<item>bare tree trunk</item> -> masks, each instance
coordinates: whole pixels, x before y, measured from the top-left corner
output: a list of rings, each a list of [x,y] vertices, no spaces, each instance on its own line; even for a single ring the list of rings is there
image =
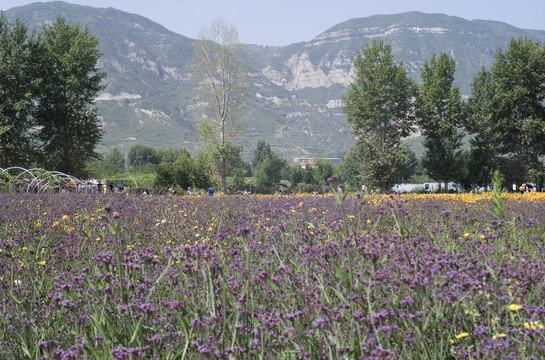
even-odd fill
[[[227,178],[228,166],[232,159],[231,143],[238,137],[242,135],[243,122],[240,117],[233,115],[240,109],[243,102],[243,96],[248,87],[247,79],[250,66],[248,57],[238,38],[238,33],[235,27],[220,19],[216,19],[209,28],[203,28],[195,45],[195,56],[193,62],[193,67],[196,81],[199,85],[199,99],[207,104],[204,111],[207,126],[201,127],[200,139],[216,157],[216,169],[221,181],[221,191],[227,194]]]
[[[227,185],[226,181],[227,173],[227,160],[223,155],[220,159],[220,170],[221,186],[221,190],[223,194],[227,194]]]

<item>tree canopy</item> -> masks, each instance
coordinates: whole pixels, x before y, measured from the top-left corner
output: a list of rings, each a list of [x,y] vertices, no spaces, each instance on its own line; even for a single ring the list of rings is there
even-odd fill
[[[17,166],[28,166],[32,163],[34,156],[31,131],[33,124],[30,114],[34,90],[32,83],[31,70],[33,65],[31,51],[34,41],[29,39],[26,28],[22,22],[17,20],[15,24],[9,24],[4,14],[0,12],[0,167]]]
[[[87,29],[81,29],[78,24],[69,24],[61,17],[57,17],[56,22],[49,26],[45,26],[37,35],[29,36],[25,27],[19,20],[13,25],[9,25],[4,15],[0,15],[0,126],[1,146],[0,166],[26,165],[30,164],[79,176],[85,174],[85,165],[89,160],[99,157],[95,150],[102,137],[102,133],[98,116],[93,107],[93,102],[97,94],[103,87],[101,82],[105,74],[98,71],[97,62],[101,55],[97,49],[98,38],[89,34]]]
[[[382,39],[374,39],[371,44],[364,46],[356,56],[354,60],[355,77],[343,99],[343,110],[347,117],[347,121],[357,139],[357,145],[361,149],[358,153],[361,159],[361,166],[358,176],[361,182],[372,188],[379,188],[384,191],[388,191],[397,180],[397,170],[404,162],[408,161],[401,143],[402,138],[408,136],[414,128],[414,100],[416,88],[414,82],[408,77],[406,69],[401,61],[395,61],[390,44],[385,43]]]
[[[501,134],[500,153],[511,158],[515,157],[522,163],[526,177],[540,173],[543,178],[543,164],[539,157],[545,155],[545,44],[540,45],[528,38],[511,39],[506,51],[499,50],[491,70],[497,88],[496,99],[498,105],[494,115],[497,119],[496,131]]]
[[[419,126],[423,135],[425,136],[424,145],[426,149],[424,154],[422,163],[430,176],[444,182],[444,189],[448,192],[448,182],[456,178],[463,168],[461,145],[464,134],[461,130],[465,122],[466,113],[464,104],[457,87],[453,85],[455,68],[455,61],[444,53],[440,53],[436,58],[435,54],[423,67],[421,73],[422,82],[418,96],[417,107],[417,114]]]

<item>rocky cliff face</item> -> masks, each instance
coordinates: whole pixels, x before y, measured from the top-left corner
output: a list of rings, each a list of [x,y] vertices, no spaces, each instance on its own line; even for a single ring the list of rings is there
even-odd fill
[[[391,43],[397,58],[403,61],[412,77],[418,81],[420,67],[434,54],[445,52],[457,60],[456,81],[463,93],[468,95],[472,79],[482,66],[488,67],[492,62],[497,49],[506,47],[511,36],[529,36],[541,42],[545,41],[545,32],[517,29],[506,24],[486,21],[471,21],[439,14],[425,14],[413,12],[394,15],[383,15],[350,20],[330,28],[310,41],[282,47],[248,46],[253,58],[250,89],[244,116],[248,121],[247,135],[242,140],[247,158],[251,156],[257,141],[264,140],[270,143],[273,149],[286,157],[340,157],[354,142],[341,109],[341,98],[353,76],[352,60],[362,46],[374,38],[381,37]],[[200,116],[201,105],[195,100],[189,65],[193,55],[193,40],[172,32],[144,17],[119,11],[112,8],[102,9],[56,2],[33,4],[12,9],[7,12],[8,19],[20,18],[31,28],[52,22],[58,14],[63,16],[70,22],[78,22],[100,37],[100,50],[104,54],[100,61],[101,70],[107,72],[106,89],[96,100],[96,105],[103,122],[105,132],[102,150],[106,151],[115,146],[126,153],[136,143],[158,147],[184,147],[193,152],[200,149],[193,124]]]
[[[352,68],[352,57],[347,56],[342,53],[337,54],[333,59],[323,58],[316,64],[311,63],[309,52],[301,52],[293,55],[285,61],[279,69],[268,66],[261,71],[261,75],[275,85],[282,87],[289,91],[294,91],[309,88],[328,88],[336,84],[346,86],[351,82],[353,69]]]

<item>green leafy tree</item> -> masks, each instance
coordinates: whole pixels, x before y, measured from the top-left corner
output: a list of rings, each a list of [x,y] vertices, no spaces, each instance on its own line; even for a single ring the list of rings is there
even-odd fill
[[[270,150],[270,145],[260,141],[257,146],[252,164],[257,164],[254,172],[254,176],[256,179],[256,183],[259,192],[266,193],[274,193],[279,187],[287,164],[285,159],[283,159],[274,152]]]
[[[292,190],[293,189],[295,189],[298,185],[303,183],[304,171],[299,164],[289,164],[287,168],[288,175],[287,176],[290,182]]]
[[[402,152],[401,156],[403,156],[403,160],[397,170],[398,176],[397,183],[403,183],[413,176],[416,175],[418,166],[419,166],[418,160],[415,153],[407,146],[402,147],[403,152]]]
[[[106,74],[98,72],[97,63],[101,55],[97,48],[98,37],[90,35],[87,29],[81,29],[79,24],[69,24],[61,17],[57,17],[55,23],[43,29],[39,36],[39,50],[34,54],[37,58],[36,81],[39,87],[33,114],[38,128],[37,137],[40,143],[42,166],[49,169],[54,169],[75,175],[83,175],[86,162],[98,157],[95,148],[102,138],[102,132],[96,111],[91,106],[98,92],[104,87],[100,83]]]
[[[190,155],[185,151],[181,150],[177,152],[177,158],[173,161],[169,161],[173,159],[168,159],[168,161],[162,161],[157,167],[156,171],[155,186],[162,187],[177,187],[185,190],[187,187],[194,186],[195,171],[193,161]]]
[[[180,155],[173,164],[173,168],[174,172],[173,176],[175,181],[175,184],[179,186],[183,189],[186,189],[194,184],[194,180],[195,174],[193,162],[191,157],[184,153],[180,153]]]
[[[498,149],[501,143],[501,137],[497,128],[498,120],[496,111],[498,107],[497,86],[493,78],[492,73],[482,68],[472,83],[472,96],[469,101],[470,115],[466,127],[469,133],[475,135],[469,140],[470,146],[467,163],[467,172],[466,187],[470,187],[474,185],[481,187],[486,187],[490,185],[493,173],[499,166],[499,154]]]
[[[0,12],[0,167],[19,166],[29,166],[32,160],[33,153],[31,129],[33,125],[32,120],[29,115],[33,93],[31,73],[32,62],[31,49],[32,44],[28,37],[26,28],[22,22],[18,21],[13,25],[9,24],[4,14]]]
[[[124,155],[120,152],[118,148],[113,148],[110,152],[105,155],[100,159],[98,159],[88,162],[86,169],[88,174],[94,177],[105,177],[109,175],[113,175],[118,174],[125,172],[125,160]]]
[[[173,163],[182,155],[186,155],[186,156],[191,158],[191,154],[188,150],[184,148],[176,149],[170,148],[166,148],[168,149],[163,149],[159,151],[157,151],[157,157],[160,161],[159,162]]]
[[[315,164],[313,168],[313,183],[317,188],[321,188],[328,183],[327,179],[334,175],[334,169],[333,165],[331,161],[326,159],[316,159]]]
[[[233,147],[233,153],[229,162],[227,171],[228,177],[227,188],[229,193],[233,193],[238,191],[242,191],[246,189],[246,179],[251,176],[251,165],[248,163],[243,161],[242,156],[242,146]]]
[[[116,174],[125,172],[125,157],[116,146],[104,157],[104,162],[105,162],[108,174]]]
[[[423,166],[431,177],[443,181],[445,192],[448,192],[448,182],[459,177],[464,165],[461,148],[463,137],[461,129],[466,120],[466,114],[465,107],[457,87],[453,86],[455,67],[455,60],[448,57],[444,52],[437,57],[434,55],[429,61],[425,63],[421,71],[421,82],[417,105],[417,115],[420,128],[425,138],[423,144],[426,149],[422,161]]]
[[[499,150],[504,156],[518,158],[524,166],[524,176],[534,175],[537,180],[543,172],[543,164],[539,157],[545,155],[545,45],[527,38],[516,39],[512,38],[506,51],[499,50],[492,66],[492,75],[497,87],[495,97],[498,105],[494,114],[497,118],[497,124],[496,129],[501,141]]]
[[[154,148],[150,146],[146,146],[138,144],[131,147],[127,155],[129,166],[134,167],[142,166],[146,164],[151,164],[158,165],[161,161],[161,154]]]
[[[251,162],[252,168],[255,169],[267,158],[271,156],[271,152],[272,152],[270,145],[263,140],[259,140],[256,146],[256,148],[254,152],[254,156]]]
[[[360,183],[360,179],[359,172],[363,161],[361,147],[355,145],[350,148],[344,155],[338,167],[337,173],[344,183],[354,189],[361,188],[362,183]]]
[[[197,152],[193,158],[194,168],[194,188],[206,189],[214,186],[214,170],[212,162],[209,155],[204,152]]]
[[[234,141],[243,134],[245,122],[236,114],[243,103],[243,96],[247,88],[247,78],[249,70],[248,56],[243,50],[238,38],[238,33],[235,27],[220,19],[216,19],[209,28],[204,28],[195,44],[195,54],[193,65],[198,87],[198,99],[205,104],[205,116],[197,126],[199,137],[205,148],[217,159],[216,168],[221,181],[221,190],[226,194],[229,163],[236,154]]]
[[[175,185],[174,168],[172,164],[168,163],[162,163],[157,166],[155,171],[156,175],[154,181],[154,186],[158,188],[167,188]]]
[[[314,188],[316,176],[315,178],[315,172],[313,167],[309,165],[307,165],[303,170],[303,183],[306,184],[312,185],[312,189],[315,190],[319,190]]]
[[[397,170],[405,159],[401,145],[401,140],[410,134],[414,127],[413,110],[413,100],[415,96],[416,88],[413,81],[408,77],[406,69],[401,61],[395,62],[390,44],[385,43],[382,39],[374,39],[370,45],[364,46],[356,56],[354,62],[355,77],[343,99],[343,110],[347,117],[348,123],[357,139],[357,145],[360,149],[362,162],[358,173],[359,180],[372,188],[378,188],[387,193],[398,177]]]

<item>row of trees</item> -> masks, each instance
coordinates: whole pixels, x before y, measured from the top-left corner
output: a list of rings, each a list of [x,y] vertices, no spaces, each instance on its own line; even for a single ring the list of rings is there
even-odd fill
[[[215,168],[217,160],[214,154],[202,151],[192,155],[186,149],[167,149],[159,150],[149,146],[135,145],[129,151],[126,158],[116,147],[100,159],[93,161],[88,165],[87,170],[91,177],[113,179],[130,176],[137,179],[140,186],[155,192],[164,192],[170,188],[183,192],[190,187],[203,190],[209,187],[221,186],[221,179]],[[253,158],[247,162],[242,159],[239,152],[235,157],[231,157],[226,172],[227,193],[241,193],[246,190],[252,192],[268,194],[280,192],[284,193],[297,192],[323,192],[324,187],[327,183],[327,179],[335,173],[335,169],[331,161],[317,159],[315,166],[303,168],[298,164],[290,164],[271,149],[270,145],[264,141],[259,141],[254,151]]]
[[[61,16],[52,25],[45,27],[38,33],[30,33],[21,21],[10,24],[3,13],[0,13],[0,167],[19,166],[53,169],[77,176],[84,174],[85,165],[88,160],[98,156],[95,149],[102,137],[98,116],[91,106],[96,95],[102,88],[101,82],[105,75],[97,70],[97,63],[101,53],[97,50],[98,38],[89,34],[86,29],[80,29],[78,24],[67,24]]]
[[[395,61],[390,44],[378,39],[363,47],[354,60],[355,78],[343,100],[343,107],[348,123],[357,139],[357,144],[345,156],[343,163],[352,164],[347,171],[359,182],[387,192],[396,183],[400,172],[411,160],[410,151],[401,144],[404,138],[418,131],[424,136],[422,166],[430,177],[444,182],[446,190],[449,181],[459,181],[467,187],[489,185],[494,169],[501,169],[508,181],[522,182],[530,180],[540,183],[544,175],[542,157],[545,153],[545,46],[526,38],[511,40],[506,51],[499,50],[491,70],[482,69],[473,82],[471,99],[463,100],[454,82],[455,60],[444,53],[432,57],[421,69],[421,82],[418,86],[408,76],[402,61]],[[470,150],[463,151],[463,138],[469,138]],[[358,158],[357,163],[348,157]]]

